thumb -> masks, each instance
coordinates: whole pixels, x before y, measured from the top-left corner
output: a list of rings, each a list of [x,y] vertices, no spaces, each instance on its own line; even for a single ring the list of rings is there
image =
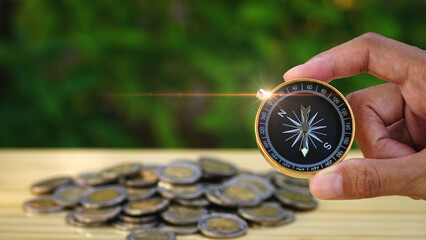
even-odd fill
[[[328,168],[315,175],[310,184],[311,192],[314,196],[320,199],[354,199],[367,198],[388,195],[403,195],[418,199],[426,199],[426,188],[424,187],[426,182],[426,162],[425,151],[423,151],[403,158],[387,159],[350,159]]]

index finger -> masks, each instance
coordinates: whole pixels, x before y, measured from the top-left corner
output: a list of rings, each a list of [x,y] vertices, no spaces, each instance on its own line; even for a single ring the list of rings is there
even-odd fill
[[[300,78],[312,78],[328,82],[334,79],[352,76],[362,72],[366,72],[377,77],[389,82],[400,84],[410,77],[411,71],[415,71],[412,66],[418,65],[418,48],[390,39],[374,33],[368,33],[363,35],[320,54],[312,58],[304,64],[295,67],[286,72],[283,77],[287,81]]]

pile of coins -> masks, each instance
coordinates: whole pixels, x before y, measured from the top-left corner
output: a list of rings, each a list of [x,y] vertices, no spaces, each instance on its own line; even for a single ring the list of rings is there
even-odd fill
[[[317,202],[310,194],[308,180],[291,178],[276,172],[261,174],[240,170],[230,163],[214,158],[202,157],[197,161],[182,160],[172,162],[166,165],[150,165],[133,162],[116,165],[99,171],[84,173],[74,178],[67,176],[54,177],[37,182],[31,186],[31,193],[41,196],[24,202],[24,209],[31,212],[46,213],[71,210],[66,217],[66,222],[70,225],[80,227],[99,227],[108,225],[124,231],[132,231],[125,239],[175,239],[177,234],[193,234],[198,232],[205,236],[215,238],[237,237],[244,235],[249,227],[271,227],[285,225],[295,220],[294,210],[309,210],[317,207]]]

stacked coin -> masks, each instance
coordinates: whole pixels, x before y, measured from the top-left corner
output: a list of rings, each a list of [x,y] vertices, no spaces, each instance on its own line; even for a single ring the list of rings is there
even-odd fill
[[[198,161],[178,160],[165,165],[144,164],[128,162],[116,165],[97,171],[83,173],[74,178],[62,176],[45,179],[33,184],[30,189],[33,194],[41,195],[24,203],[24,210],[40,213],[50,213],[65,210],[71,210],[66,217],[66,223],[79,227],[95,227],[112,226],[123,231],[133,231],[125,239],[140,239],[160,237],[164,239],[175,239],[176,234],[194,234],[198,232],[208,237],[219,238],[236,237],[244,235],[249,227],[271,227],[285,225],[295,220],[294,210],[309,210],[317,207],[317,201],[309,194],[309,181],[291,178],[276,172],[261,174],[241,170],[230,163],[212,157],[201,157]]]

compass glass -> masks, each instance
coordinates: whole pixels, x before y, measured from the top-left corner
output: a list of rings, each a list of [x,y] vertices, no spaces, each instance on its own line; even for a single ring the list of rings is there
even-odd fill
[[[329,85],[318,81],[310,80],[300,80],[280,84],[262,104],[259,109],[256,127],[258,144],[266,158],[275,162],[273,165],[300,172],[314,172],[329,166],[341,160],[349,149],[353,138],[353,120],[351,110],[341,94]]]

